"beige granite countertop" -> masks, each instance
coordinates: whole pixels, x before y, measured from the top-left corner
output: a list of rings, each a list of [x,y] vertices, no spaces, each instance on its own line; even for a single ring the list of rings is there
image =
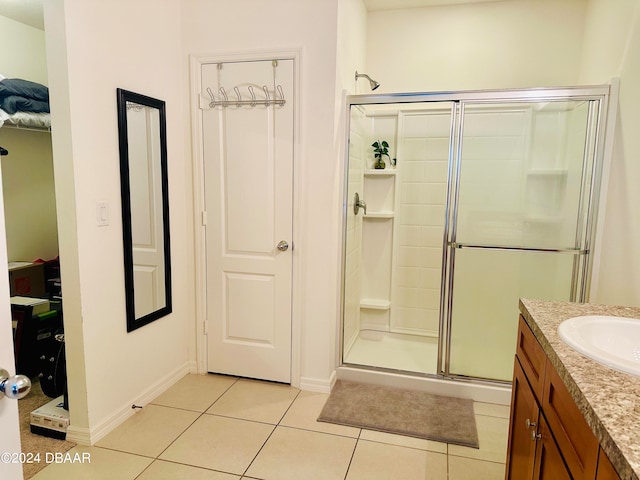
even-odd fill
[[[520,310],[551,362],[555,367],[599,441],[603,449],[617,470],[621,478],[640,480],[640,377],[616,371],[600,364],[580,354],[564,343],[557,334],[557,328],[565,319],[586,315],[601,315],[640,318],[640,308],[520,299]]]

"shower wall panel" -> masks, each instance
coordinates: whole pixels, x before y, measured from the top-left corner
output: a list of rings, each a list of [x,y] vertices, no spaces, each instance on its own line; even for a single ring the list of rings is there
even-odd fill
[[[546,104],[533,112],[532,118],[531,151],[526,180],[526,193],[525,230],[530,244],[573,248],[576,237],[575,223],[562,221],[566,219],[578,218],[579,193],[583,182],[583,169],[584,150],[587,131],[585,125],[589,106],[588,102]],[[587,175],[584,179],[586,185],[590,185],[590,170],[587,164]]]
[[[393,265],[394,280],[392,302],[392,331],[437,337],[439,324],[440,290],[442,271],[442,246],[445,218],[450,127],[451,119],[450,110],[409,113],[400,115],[399,144],[397,173],[398,205],[396,216],[396,254]]]
[[[476,110],[468,108],[464,116],[464,136],[462,144],[462,152],[464,164],[459,180],[461,186],[459,196],[458,236],[467,244],[486,245],[518,245],[522,243],[522,213],[525,199],[524,192],[524,173],[528,157],[528,140],[530,125],[530,111],[526,108],[497,110],[478,106]]]

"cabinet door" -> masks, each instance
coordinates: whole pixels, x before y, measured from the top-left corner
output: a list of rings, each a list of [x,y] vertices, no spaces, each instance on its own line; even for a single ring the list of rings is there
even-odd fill
[[[543,391],[546,362],[546,355],[521,314],[520,314],[516,350],[516,354],[537,398],[541,398]]]
[[[620,480],[620,478],[612,464],[607,456],[601,448],[599,452],[598,461],[598,466],[597,471],[596,480]]]
[[[543,415],[539,415],[539,424],[537,432],[536,451],[536,461],[533,480],[573,480],[566,466],[549,428]]]
[[[524,480],[532,478],[533,464],[536,444],[534,434],[539,414],[539,408],[533,393],[517,357],[514,366],[514,374],[512,388],[512,399],[506,475],[506,480]]]
[[[563,381],[548,359],[547,361],[544,389],[544,393],[541,403],[542,409],[571,474],[577,480],[590,480],[595,478],[599,444],[597,439],[573,399]]]

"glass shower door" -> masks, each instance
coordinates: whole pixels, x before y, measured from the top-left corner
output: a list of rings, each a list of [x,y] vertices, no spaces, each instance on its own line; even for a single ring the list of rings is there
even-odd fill
[[[373,104],[352,106],[350,110],[348,159],[345,171],[345,202],[343,286],[342,359],[344,364],[431,375],[437,374],[442,274],[443,240],[451,153],[452,119],[455,105],[450,101],[413,104]],[[385,141],[390,145],[386,168],[376,170],[372,142]]]
[[[444,373],[451,376],[464,376],[507,381],[511,381],[518,313],[518,298],[523,297],[553,300],[582,300],[582,284],[586,265],[589,198],[594,155],[595,121],[598,101],[557,101],[506,103],[461,103],[461,125],[457,139],[456,192],[447,245],[449,267],[446,332],[448,349],[444,357]]]

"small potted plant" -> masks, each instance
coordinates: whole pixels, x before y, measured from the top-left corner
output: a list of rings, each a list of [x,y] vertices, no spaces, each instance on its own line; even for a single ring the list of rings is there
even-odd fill
[[[374,147],[374,157],[376,160],[374,166],[375,169],[385,169],[386,165],[383,159],[383,156],[387,156],[390,159],[388,152],[389,145],[387,141],[378,141],[380,140],[374,142],[371,146]]]

